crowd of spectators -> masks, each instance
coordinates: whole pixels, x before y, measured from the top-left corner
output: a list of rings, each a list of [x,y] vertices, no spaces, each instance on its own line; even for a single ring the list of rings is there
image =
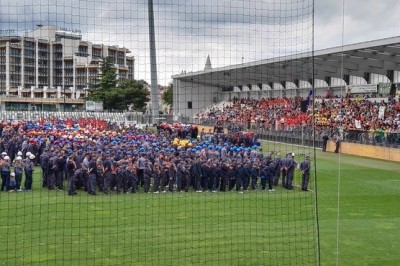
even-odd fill
[[[273,128],[289,130],[292,127],[303,124],[303,123],[310,124],[311,120],[310,116],[301,112],[301,104],[302,98],[297,97],[295,98],[285,98],[263,99],[259,100],[240,98],[239,99],[235,98],[230,105],[229,105],[219,109],[213,108],[197,115],[202,120],[206,120],[210,121],[211,119],[215,122],[229,122],[227,126],[234,127],[232,128],[245,127],[253,122],[265,128]]]
[[[393,98],[386,101],[382,100],[376,102],[374,99],[357,97],[330,98],[326,99],[320,98],[316,99],[313,112],[311,103],[306,99],[299,97],[293,98],[276,98],[256,100],[252,99],[235,99],[229,104],[222,108],[212,108],[198,115],[199,118],[220,123],[226,123],[226,127],[241,128],[248,128],[252,127],[278,131],[290,131],[301,126],[310,126],[312,123],[312,116],[314,112],[316,130],[321,133],[325,132],[354,131],[385,133],[400,133],[400,103]],[[307,104],[307,110],[303,109],[305,104]]]

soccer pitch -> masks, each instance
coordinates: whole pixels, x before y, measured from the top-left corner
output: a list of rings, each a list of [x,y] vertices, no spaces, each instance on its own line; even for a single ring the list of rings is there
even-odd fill
[[[315,224],[313,213],[313,192],[287,191],[278,187],[276,192],[250,191],[241,195],[235,192],[197,193],[130,194],[105,196],[90,196],[80,191],[78,197],[68,197],[65,192],[50,192],[40,188],[39,169],[35,174],[33,192],[15,193],[0,193],[0,261],[5,265],[204,265],[315,265]],[[335,265],[337,254],[336,242],[339,235],[339,265],[398,265],[400,261],[399,250],[399,240],[400,208],[398,202],[400,187],[400,164],[363,158],[317,151],[318,205],[320,231],[320,245],[321,265]],[[340,185],[339,227],[337,226],[338,182],[340,172]],[[264,144],[264,150],[286,148],[278,144]],[[299,183],[298,172],[295,183]]]

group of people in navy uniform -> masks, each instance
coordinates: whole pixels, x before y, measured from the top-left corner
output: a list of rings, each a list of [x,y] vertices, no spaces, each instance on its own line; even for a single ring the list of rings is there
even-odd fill
[[[49,190],[68,191],[68,195],[76,195],[78,190],[86,191],[89,195],[116,193],[136,193],[142,190],[146,193],[187,192],[191,190],[198,192],[236,191],[240,193],[258,189],[272,191],[280,182],[285,189],[293,189],[294,172],[297,165],[291,152],[282,157],[279,152],[262,153],[260,145],[255,138],[249,140],[237,133],[231,134],[215,133],[202,136],[200,141],[191,141],[185,146],[174,145],[172,140],[175,136],[169,131],[162,130],[155,134],[131,128],[112,133],[108,132],[96,134],[92,132],[82,132],[78,135],[52,135],[44,130],[41,136],[36,138],[38,146],[43,147],[42,152],[35,155],[30,152],[18,154],[12,163],[5,153],[0,162],[1,166],[2,186],[7,190],[21,190],[22,173],[25,173],[25,190],[30,191],[32,187],[32,175],[34,168],[34,162],[40,166],[42,178],[42,187]],[[302,174],[301,190],[308,191],[310,164],[308,156],[299,166]],[[14,173],[15,179],[10,175]]]

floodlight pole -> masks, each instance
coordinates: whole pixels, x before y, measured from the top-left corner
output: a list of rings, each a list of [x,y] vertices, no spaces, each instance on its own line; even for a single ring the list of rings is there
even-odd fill
[[[149,30],[150,53],[151,71],[151,97],[152,119],[153,124],[157,121],[155,120],[159,115],[159,106],[158,91],[157,68],[156,52],[155,39],[154,15],[153,6],[153,0],[148,0],[148,8]]]

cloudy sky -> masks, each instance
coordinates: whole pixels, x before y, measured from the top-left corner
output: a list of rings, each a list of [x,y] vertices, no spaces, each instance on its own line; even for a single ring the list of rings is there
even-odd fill
[[[214,67],[238,64],[267,58],[308,51],[312,50],[312,0],[154,0],[159,83],[164,85],[171,81],[171,75],[186,72],[203,70],[208,53]],[[34,28],[37,24],[61,26],[81,30],[84,39],[95,43],[116,44],[127,47],[136,58],[136,78],[150,81],[147,9],[147,0],[11,0],[0,0],[0,29],[14,29],[20,32]],[[315,0],[315,49],[326,48],[346,44],[400,35],[399,19],[400,7],[398,0],[346,0],[344,11],[344,36],[342,40],[343,0]]]

